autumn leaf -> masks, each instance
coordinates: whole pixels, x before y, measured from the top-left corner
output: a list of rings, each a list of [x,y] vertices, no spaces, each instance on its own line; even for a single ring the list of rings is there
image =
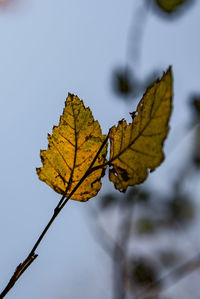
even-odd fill
[[[153,170],[160,165],[164,158],[162,148],[169,129],[168,124],[172,108],[172,78],[171,67],[160,80],[156,81],[152,87],[148,89],[138,105],[136,112],[131,113],[132,119],[132,123],[128,124],[124,119],[119,122],[117,127],[113,126],[109,131],[108,136],[102,134],[98,121],[95,121],[89,108],[85,108],[83,102],[76,96],[69,94],[63,114],[60,119],[59,125],[53,128],[53,134],[48,136],[49,145],[47,150],[41,151],[41,159],[43,163],[43,167],[37,169],[38,177],[50,186],[57,192],[72,199],[80,201],[86,201],[90,198],[96,196],[101,187],[101,178],[104,174],[107,165],[109,165],[109,178],[114,184],[116,189],[125,192],[128,186],[132,186],[143,182],[148,177],[148,172]],[[110,142],[110,160],[106,161],[107,147],[107,140],[109,136]]]
[[[37,168],[37,173],[40,179],[46,183],[57,192],[67,197],[84,175],[89,168],[94,158],[106,137],[106,135],[102,135],[101,129],[98,121],[95,121],[89,108],[85,108],[83,101],[76,96],[69,94],[65,104],[63,114],[60,118],[60,122],[58,126],[53,126],[53,134],[48,136],[48,140],[49,142],[47,150],[42,150],[40,155],[44,167]],[[105,171],[105,167],[100,168],[94,172],[90,173],[72,196],[71,199],[81,201],[86,201],[90,198],[96,196],[101,187],[101,178]],[[94,164],[94,167],[106,162],[107,144],[106,144],[96,160]]]
[[[161,79],[154,83],[152,87],[147,90],[137,107],[137,112],[131,113],[132,117],[132,123],[127,124],[126,120],[119,121],[118,126],[113,126],[110,130],[109,134],[110,142],[110,155],[109,166],[111,166],[109,173],[109,178],[114,184],[116,189],[125,192],[128,186],[132,186],[143,182],[147,178],[148,172],[153,170],[160,165],[164,158],[164,155],[162,150],[163,144],[168,132],[169,128],[168,124],[172,108],[172,77],[171,68],[168,70]]]

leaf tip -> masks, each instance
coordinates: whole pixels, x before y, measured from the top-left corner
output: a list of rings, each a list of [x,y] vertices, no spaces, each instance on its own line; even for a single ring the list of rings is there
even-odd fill
[[[172,69],[172,65],[169,65],[169,66],[166,72],[164,72],[162,77],[159,81],[162,80],[163,77],[168,76],[172,77],[171,78],[172,81],[173,79],[173,74]]]

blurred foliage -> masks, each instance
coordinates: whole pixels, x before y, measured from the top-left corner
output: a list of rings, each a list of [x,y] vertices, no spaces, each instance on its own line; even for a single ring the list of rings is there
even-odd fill
[[[193,155],[193,162],[196,168],[199,169],[200,169],[200,128],[198,127],[196,131],[196,136],[194,144]]]
[[[190,98],[190,106],[192,110],[192,126],[196,126],[195,135],[195,139],[193,145],[193,154],[192,159],[193,163],[196,168],[196,169],[200,169],[200,125],[200,94],[193,94]]]
[[[143,217],[145,218],[140,218],[136,223],[136,229],[138,234],[151,234],[155,232],[155,224],[152,219],[145,217],[147,218]]]
[[[165,286],[160,282],[160,277],[167,271],[183,263],[186,257],[186,252],[178,247],[178,242],[168,241],[168,246],[164,248],[160,239],[167,238],[171,235],[176,236],[186,231],[194,222],[197,215],[196,206],[190,193],[186,193],[184,189],[185,180],[194,174],[194,168],[190,167],[194,161],[190,158],[188,166],[188,161],[185,161],[185,165],[181,168],[180,173],[172,186],[169,186],[168,195],[161,191],[157,192],[146,186],[140,186],[129,188],[127,193],[122,195],[112,193],[108,193],[99,200],[99,215],[111,220],[117,210],[112,208],[118,206],[121,217],[118,217],[118,226],[116,243],[120,250],[125,250],[120,260],[115,261],[123,264],[121,276],[122,274],[125,290],[134,294],[140,293],[151,285],[155,286],[154,290],[147,292],[146,296],[138,298],[160,298],[162,291]],[[143,240],[149,244],[157,244],[157,249],[151,252],[151,254],[147,251],[146,256],[143,251],[126,250],[132,242],[136,245]],[[192,97],[191,104],[192,120],[196,123],[199,118],[200,106],[200,99],[197,97]],[[196,143],[196,138],[200,136],[198,129],[194,137]],[[191,158],[195,154],[191,150]],[[113,253],[113,257],[116,249],[114,246]],[[100,236],[100,240],[105,237]]]
[[[191,96],[190,99],[190,104],[192,109],[193,115],[193,120],[195,123],[195,124],[199,122],[200,120],[200,94],[195,94]]]
[[[176,196],[168,201],[167,204],[169,215],[169,222],[172,226],[175,222],[175,225],[177,222],[181,224],[181,225],[188,224],[194,219],[195,213],[195,208],[191,200],[191,199],[184,197],[185,196],[180,197]]]
[[[197,218],[197,208],[192,193],[185,191],[185,181],[189,180],[200,168],[200,130],[199,126],[200,118],[200,94],[196,93],[190,97],[190,109],[192,114],[190,128],[197,125],[194,138],[194,142],[189,161],[185,161],[182,166],[176,180],[168,189],[167,193],[153,190],[150,186],[135,187],[129,188],[127,193],[122,195],[115,195],[115,193],[108,193],[99,200],[99,215],[105,220],[112,221],[115,217],[116,225],[116,234],[114,240],[113,247],[109,253],[113,259],[113,264],[118,263],[121,275],[122,284],[115,281],[115,286],[118,286],[118,293],[122,295],[114,299],[122,299],[126,298],[126,294],[131,294],[130,298],[150,299],[163,298],[161,293],[165,287],[166,280],[162,283],[162,276],[184,262],[188,253],[180,244],[180,235],[185,235],[188,229],[192,229],[192,226]],[[115,93],[120,99],[132,101],[136,99],[147,87],[151,86],[160,72],[154,70],[144,79],[139,79],[137,70],[133,62],[138,60],[141,43],[137,45],[138,50],[131,56],[133,60],[124,67],[119,68],[112,73],[112,86]],[[146,10],[152,9],[162,18],[166,18],[170,20],[176,20],[183,12],[187,12],[189,6],[195,2],[194,0],[153,0],[150,6],[150,0],[144,1]],[[132,29],[137,31],[130,35],[136,37],[143,31],[140,30],[144,23],[141,17],[139,21]],[[144,296],[139,294],[143,294],[152,284],[156,289],[154,293],[149,290]],[[106,234],[100,234],[100,243],[104,243]],[[174,282],[169,277],[169,284]],[[131,41],[134,43],[142,38]],[[124,291],[120,290],[123,284]],[[118,210],[118,215],[116,218],[116,210]],[[98,216],[96,219],[98,225]],[[128,43],[130,47],[130,41]]]
[[[104,208],[109,208],[111,206],[116,203],[117,199],[114,195],[115,194],[109,193],[105,195],[104,195],[102,199],[100,201],[101,208],[106,209]]]
[[[126,96],[128,96],[132,94],[134,87],[132,86],[136,84],[132,83],[134,82],[134,79],[132,77],[132,73],[130,69],[126,68],[127,69],[118,69],[113,72],[113,85],[114,91],[118,94]]]
[[[150,244],[157,244],[157,249],[144,255],[144,252],[139,253],[132,250],[125,251],[118,262],[123,262],[125,269],[122,269],[122,273],[125,283],[125,288],[135,294],[139,293],[143,290],[151,285],[155,285],[155,288],[144,297],[138,298],[161,298],[160,295],[163,289],[163,286],[159,279],[167,269],[171,269],[184,261],[185,257],[185,253],[180,248],[176,247],[177,244],[169,241],[167,248],[163,249],[160,239],[171,235],[175,236],[189,227],[193,222],[196,217],[196,209],[192,197],[183,191],[184,180],[181,174],[166,198],[166,193],[159,193],[146,187],[131,187],[126,194],[120,195],[116,195],[113,193],[109,193],[103,197],[99,203],[99,214],[111,220],[116,212],[112,207],[117,206],[121,208],[119,212],[121,216],[118,219],[117,243],[123,251],[128,248],[130,243],[140,244],[140,240],[144,240]],[[100,236],[100,241],[104,238],[103,236]],[[192,174],[188,171],[187,176]],[[137,213],[133,214],[136,209]]]
[[[171,21],[175,21],[179,19],[179,17],[188,12],[190,7],[195,3],[195,0],[153,0],[152,3],[152,8],[156,15],[162,18],[163,19]],[[148,6],[150,0],[146,0],[146,5]]]
[[[142,96],[147,88],[150,88],[157,79],[157,78],[162,76],[162,71],[155,71],[155,70],[150,74],[143,80],[139,79],[136,75],[134,71],[129,68],[126,68],[120,67],[112,72],[112,87],[114,92],[120,99],[133,101],[132,100]]]
[[[143,286],[146,285],[151,284],[157,281],[158,279],[158,273],[156,268],[152,261],[147,259],[148,258],[141,258],[141,257],[138,259],[134,259],[130,262],[131,264],[131,278],[133,283],[136,284]]]
[[[172,13],[173,12],[182,4],[186,2],[186,0],[156,0],[157,5],[166,12],[168,13]]]

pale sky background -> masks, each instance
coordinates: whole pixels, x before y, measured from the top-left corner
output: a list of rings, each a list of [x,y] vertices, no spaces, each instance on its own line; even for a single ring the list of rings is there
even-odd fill
[[[49,219],[60,196],[37,178],[35,168],[41,165],[39,151],[47,147],[47,132],[51,133],[52,125],[57,125],[64,106],[64,102],[68,92],[74,93],[84,100],[86,106],[90,106],[95,118],[99,120],[104,133],[114,124],[123,117],[129,118],[128,111],[135,110],[135,101],[126,106],[123,101],[117,100],[111,88],[111,74],[114,68],[126,64],[127,38],[134,13],[142,0],[104,0],[98,1],[84,0],[10,0],[8,4],[0,4],[0,100],[1,110],[0,125],[1,147],[0,152],[1,178],[0,229],[1,242],[0,251],[0,287],[3,289],[17,265],[22,262],[32,247],[41,231]],[[110,259],[94,240],[90,230],[87,210],[92,202],[98,199],[108,188],[115,189],[104,180],[104,187],[97,197],[87,203],[69,202],[49,231],[37,251],[39,256],[5,298],[12,299],[65,299],[70,298],[81,299],[85,298],[89,299],[112,298],[112,271]],[[148,180],[153,186],[167,189],[167,185],[176,175],[176,164],[181,163],[190,140],[190,136],[182,140],[189,121],[188,106],[188,95],[192,92],[200,92],[200,1],[196,1],[195,5],[175,21],[165,20],[153,13],[149,13],[143,39],[139,77],[147,76],[153,70],[166,70],[169,65],[173,65],[174,81],[174,109],[171,121],[171,131],[165,147],[170,153],[165,162]]]

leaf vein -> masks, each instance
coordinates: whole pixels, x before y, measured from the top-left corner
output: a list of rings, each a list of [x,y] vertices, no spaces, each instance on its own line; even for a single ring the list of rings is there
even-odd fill
[[[74,147],[76,146],[66,137],[61,133],[59,131],[59,135],[63,138],[70,144]]]
[[[53,144],[55,148],[62,158],[66,165],[69,169],[71,171],[72,170],[70,166],[68,164],[65,158],[61,152],[57,147],[53,141]]]
[[[141,151],[130,147],[130,150],[137,153],[147,156],[154,158],[156,157],[156,155],[152,155],[146,152]]]

